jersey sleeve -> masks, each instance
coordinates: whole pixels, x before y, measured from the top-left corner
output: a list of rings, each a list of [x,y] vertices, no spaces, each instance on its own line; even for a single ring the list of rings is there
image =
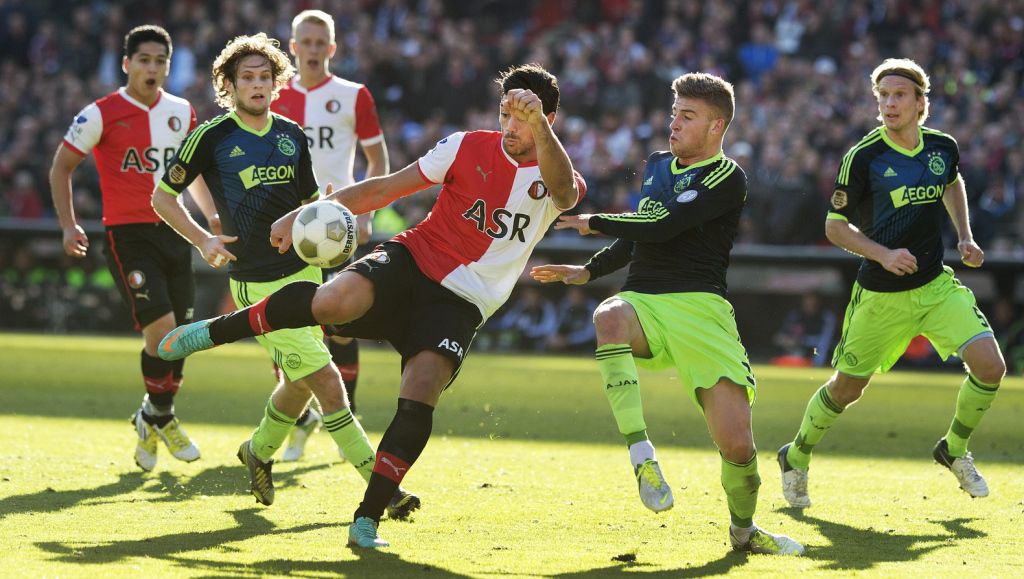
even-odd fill
[[[158,184],[159,188],[175,196],[179,195],[201,174],[210,167],[213,162],[213,149],[212,138],[208,136],[209,123],[204,123],[191,132],[186,138],[178,150]]]
[[[448,173],[455,160],[466,132],[459,132],[448,136],[438,142],[434,147],[418,160],[419,171],[425,179],[435,184],[445,182]]]
[[[828,213],[827,219],[836,219],[849,222],[855,217],[857,207],[868,192],[870,184],[868,180],[869,176],[869,162],[866,155],[861,147],[855,146],[844,156],[836,179]]]
[[[189,132],[193,131],[198,125],[197,121],[197,117],[195,109],[189,103],[190,119],[188,131]]]
[[[366,87],[362,86],[357,93],[355,109],[355,131],[362,146],[366,146],[374,144],[380,141],[383,135],[373,97]]]
[[[295,138],[300,144],[300,151],[296,176],[296,184],[299,194],[305,199],[311,199],[316,198],[319,194],[319,189],[313,168],[311,156],[308,143],[304,133],[296,126],[296,133]]]
[[[103,133],[103,121],[100,109],[94,102],[84,108],[76,115],[63,139],[63,144],[70,150],[82,156],[87,156],[100,141]]]
[[[630,263],[635,245],[634,241],[628,241],[621,239],[617,239],[610,245],[602,249],[593,256],[584,266],[591,274],[589,281],[593,281],[620,269]]]
[[[622,239],[640,242],[661,242],[668,241],[682,232],[701,225],[743,205],[746,197],[746,176],[732,159],[723,159],[716,168],[707,173],[702,180],[663,203],[651,202],[643,203],[636,213],[610,214],[598,214],[591,217],[589,225],[591,229]]]
[[[959,171],[958,167],[959,161],[959,151],[958,144],[955,139],[949,136],[951,152],[950,153],[950,160],[949,175],[947,185],[953,184],[959,177]]]

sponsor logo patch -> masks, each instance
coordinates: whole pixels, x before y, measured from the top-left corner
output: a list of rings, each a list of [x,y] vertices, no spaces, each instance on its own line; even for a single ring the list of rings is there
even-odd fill
[[[848,203],[847,192],[840,190],[835,190],[832,196],[831,200],[831,204],[833,208],[838,210],[846,207]]]
[[[180,164],[176,163],[168,170],[168,179],[172,184],[179,185],[184,183],[186,176],[186,171]]]

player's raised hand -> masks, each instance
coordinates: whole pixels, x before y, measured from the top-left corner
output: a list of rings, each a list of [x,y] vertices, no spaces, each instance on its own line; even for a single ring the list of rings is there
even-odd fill
[[[235,242],[239,239],[235,236],[229,236],[221,234],[217,234],[206,238],[198,248],[205,261],[214,268],[219,268],[238,258],[226,249],[226,244]]]
[[[595,233],[589,226],[590,214],[581,214],[577,215],[560,215],[558,221],[554,223],[554,230],[570,229],[574,229],[581,235],[587,235]]]
[[[548,122],[543,112],[543,106],[541,100],[533,91],[526,89],[510,89],[505,96],[504,105],[507,106],[507,112],[520,121],[533,122],[537,122],[541,120]]]
[[[981,266],[984,261],[984,251],[975,243],[973,239],[958,242],[958,248],[961,258],[962,263],[969,267],[976,268]]]
[[[908,250],[904,248],[900,248],[887,251],[880,262],[884,269],[899,276],[915,273],[918,269],[916,257]]]
[[[567,285],[581,285],[587,283],[590,278],[590,271],[583,266],[571,265],[542,265],[532,267],[530,271],[530,276],[535,280],[542,283],[562,282]]]
[[[63,228],[63,246],[66,253],[71,256],[80,258],[85,257],[89,244],[88,238],[81,225],[75,224],[74,226]]]

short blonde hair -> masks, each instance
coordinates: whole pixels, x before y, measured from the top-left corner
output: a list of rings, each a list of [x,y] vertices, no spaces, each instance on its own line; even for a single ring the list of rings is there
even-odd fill
[[[296,15],[292,22],[292,37],[295,38],[298,26],[302,23],[308,21],[323,25],[328,29],[330,42],[335,42],[335,26],[333,17],[324,11],[312,9],[310,10],[305,10]]]
[[[295,70],[288,57],[280,48],[280,43],[261,32],[251,36],[239,36],[230,41],[213,62],[212,78],[216,104],[229,111],[235,105],[226,85],[229,80],[233,86],[236,82],[238,67],[242,59],[255,55],[264,57],[271,67],[273,82],[271,101],[277,98],[279,91],[294,74]]]
[[[929,106],[930,79],[921,66],[913,60],[905,58],[887,58],[871,72],[872,88],[873,94],[877,97],[879,93],[879,84],[882,78],[892,75],[903,77],[914,83],[917,97],[924,97],[925,104],[923,110],[919,112],[918,121],[923,123],[928,116]]]

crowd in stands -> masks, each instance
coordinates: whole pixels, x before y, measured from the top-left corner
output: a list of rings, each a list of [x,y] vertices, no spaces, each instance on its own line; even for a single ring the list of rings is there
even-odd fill
[[[726,151],[747,171],[750,194],[738,243],[824,244],[823,218],[841,156],[879,122],[867,75],[885,56],[913,57],[930,73],[932,85],[929,126],[952,134],[959,142],[976,238],[991,255],[1024,255],[1024,214],[1017,201],[1024,193],[1024,4],[1015,0],[589,0],[235,0],[156,3],[139,0],[0,0],[0,217],[29,218],[53,216],[47,179],[51,156],[71,120],[83,106],[121,85],[122,36],[135,24],[158,23],[170,30],[175,46],[167,89],[192,101],[201,122],[221,113],[211,98],[210,64],[229,38],[262,30],[286,44],[292,16],[304,8],[321,8],[335,16],[339,51],[331,63],[334,74],[366,84],[376,98],[394,170],[414,161],[438,139],[456,130],[497,128],[497,72],[515,63],[540,62],[560,78],[562,105],[556,130],[590,188],[580,212],[625,211],[636,207],[644,161],[652,151],[666,148],[672,80],[685,72],[700,70],[722,75],[736,85],[737,113],[726,138]],[[394,233],[421,220],[434,199],[428,193],[401,200],[377,216],[378,233]],[[99,185],[90,157],[75,174],[76,209],[82,218],[100,217]]]

